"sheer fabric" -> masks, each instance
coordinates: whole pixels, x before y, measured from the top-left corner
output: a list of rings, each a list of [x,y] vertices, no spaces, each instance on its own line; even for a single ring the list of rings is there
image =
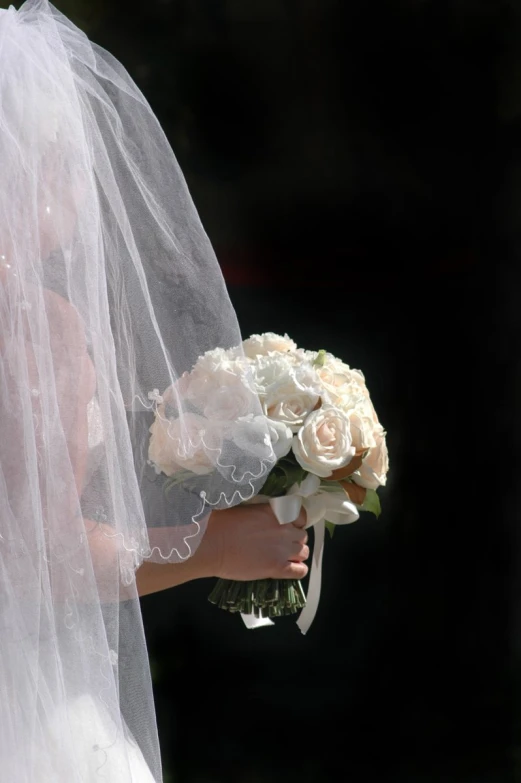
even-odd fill
[[[174,563],[193,555],[204,532],[208,511],[248,499],[260,488],[274,459],[265,421],[245,370],[240,390],[229,388],[226,369],[210,356],[204,394],[195,403],[186,374],[199,356],[212,348],[240,345],[240,333],[219,268],[171,149],[149,105],[118,61],[96,46],[45,0],[29,0],[18,10],[0,11],[0,758],[3,779],[19,783],[162,780],[148,664],[134,574],[145,558]],[[166,475],[158,474],[149,461],[149,431],[156,410],[173,424],[167,431],[179,452],[199,466],[197,480],[165,490]]]

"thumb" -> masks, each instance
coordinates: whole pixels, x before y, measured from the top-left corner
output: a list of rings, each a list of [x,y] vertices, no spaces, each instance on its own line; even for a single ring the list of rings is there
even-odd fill
[[[280,524],[294,523],[299,517],[302,507],[302,497],[295,495],[286,495],[286,496],[269,499],[270,505],[276,517]]]

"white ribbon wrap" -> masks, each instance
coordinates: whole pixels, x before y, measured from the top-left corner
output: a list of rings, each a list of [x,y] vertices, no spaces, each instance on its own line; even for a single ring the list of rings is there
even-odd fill
[[[306,634],[314,620],[320,599],[322,568],[326,520],[336,525],[352,523],[360,517],[356,507],[349,499],[344,491],[335,487],[328,489],[321,488],[319,478],[310,473],[300,485],[295,484],[284,497],[270,498],[257,496],[253,502],[270,504],[280,524],[291,524],[298,518],[303,506],[307,516],[306,528],[314,526],[314,545],[306,605],[299,617],[297,624],[302,633]],[[260,618],[242,614],[242,618],[247,628],[256,628],[274,624],[269,618]]]

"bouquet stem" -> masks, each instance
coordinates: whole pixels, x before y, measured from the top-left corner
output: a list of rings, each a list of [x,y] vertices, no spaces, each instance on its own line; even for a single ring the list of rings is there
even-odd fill
[[[209,597],[210,602],[227,611],[263,617],[273,618],[296,613],[306,605],[306,598],[300,581],[295,580],[271,579],[243,582],[239,582],[231,580],[219,579]]]

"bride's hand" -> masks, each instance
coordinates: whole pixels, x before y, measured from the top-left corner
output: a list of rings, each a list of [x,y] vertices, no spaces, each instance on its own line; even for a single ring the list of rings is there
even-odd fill
[[[268,504],[255,504],[214,511],[209,518],[207,530],[200,546],[204,550],[199,554],[204,557],[205,549],[213,561],[212,575],[223,578],[244,581],[268,578],[291,579],[303,579],[309,570],[305,563],[309,556],[309,549],[307,545],[308,536],[304,526],[306,522],[305,512],[301,511],[299,518],[292,524],[280,525]]]
[[[292,524],[280,525],[268,504],[256,504],[215,511],[210,514],[205,533],[198,547],[192,556],[181,562],[163,564],[145,561],[136,574],[138,593],[142,596],[164,590],[192,580],[207,577],[218,577],[242,581],[252,581],[265,578],[300,579],[306,576],[308,569],[304,561],[309,557],[307,538],[305,512]]]

